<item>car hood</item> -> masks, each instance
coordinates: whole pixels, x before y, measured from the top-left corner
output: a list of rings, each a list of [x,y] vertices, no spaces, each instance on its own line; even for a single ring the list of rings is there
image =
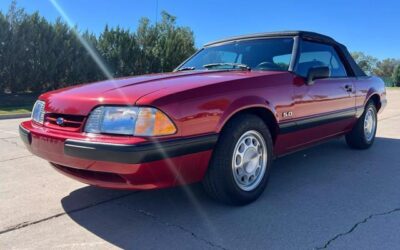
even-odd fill
[[[280,74],[283,72],[262,72],[240,71],[190,71],[186,72],[178,72],[158,74],[154,74],[132,77],[115,79],[75,86],[49,92],[40,96],[40,99],[46,102],[45,112],[54,113],[76,115],[82,115],[86,116],[95,106],[104,105],[134,105],[138,99],[144,96],[166,88],[171,88],[185,90],[201,85],[215,84],[215,83],[235,80],[239,79],[271,74]]]

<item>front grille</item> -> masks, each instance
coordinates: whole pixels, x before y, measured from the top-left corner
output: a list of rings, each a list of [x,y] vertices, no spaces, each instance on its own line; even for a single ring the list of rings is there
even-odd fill
[[[44,118],[45,122],[45,126],[48,127],[61,130],[72,131],[80,131],[85,119],[85,116],[73,115],[58,114],[52,113],[47,113]],[[58,124],[56,119],[62,120],[62,123]]]

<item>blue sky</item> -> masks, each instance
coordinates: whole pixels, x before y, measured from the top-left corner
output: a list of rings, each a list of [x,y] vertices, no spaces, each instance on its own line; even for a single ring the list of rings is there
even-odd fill
[[[208,0],[158,0],[158,12],[164,10],[176,16],[178,25],[188,26],[194,31],[196,42],[198,47],[209,41],[236,35],[267,31],[288,30],[307,30],[319,32],[328,35],[345,44],[352,51],[362,51],[381,59],[389,57],[400,58],[400,1],[394,0],[371,1],[367,0],[322,0],[308,1],[292,0],[270,1],[266,0],[248,1]],[[135,30],[141,17],[147,17],[154,21],[156,17],[156,0],[58,0],[59,4],[75,23],[82,29],[88,29],[98,34],[102,31],[105,24],[112,26],[118,25]],[[38,11],[49,20],[54,20],[60,15],[48,0],[19,0],[17,4],[28,12]],[[0,0],[0,10],[4,12],[8,9],[11,0]]]

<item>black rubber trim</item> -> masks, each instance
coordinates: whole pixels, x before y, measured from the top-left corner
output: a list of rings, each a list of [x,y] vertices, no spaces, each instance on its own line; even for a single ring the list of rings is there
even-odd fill
[[[19,128],[19,134],[22,141],[28,146],[30,146],[30,145],[32,141],[31,133],[20,125]]]
[[[135,164],[149,162],[199,152],[208,150],[213,148],[218,139],[218,135],[216,134],[182,139],[177,139],[166,141],[156,141],[148,143],[132,145],[124,144],[115,144],[99,143],[74,140],[66,140],[64,144],[64,153],[67,155],[79,158],[101,161],[105,161],[122,163]]]
[[[350,109],[346,110],[328,114],[312,117],[311,118],[301,119],[294,121],[287,122],[279,124],[279,129],[282,134],[287,133],[295,132],[301,130],[318,126],[333,122],[339,121],[345,119],[352,118],[356,118],[356,111],[355,107]]]
[[[260,38],[279,37],[283,37],[285,36],[290,37],[299,36],[302,38],[306,38],[310,39],[317,40],[329,43],[337,43],[334,39],[328,36],[313,32],[305,31],[282,31],[278,32],[268,32],[251,34],[239,36],[232,37],[215,41],[205,44],[204,47],[210,46],[213,45],[232,41],[250,39]]]

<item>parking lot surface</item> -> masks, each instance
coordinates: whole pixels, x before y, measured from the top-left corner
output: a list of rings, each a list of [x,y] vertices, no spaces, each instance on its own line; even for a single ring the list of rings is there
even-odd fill
[[[400,90],[390,89],[388,93],[388,105],[383,113],[379,115],[377,138],[372,148],[365,151],[351,150],[341,138],[276,160],[271,175],[269,185],[259,200],[245,207],[232,207],[221,205],[209,199],[198,184],[187,187],[144,192],[108,190],[91,187],[72,180],[54,171],[47,162],[30,154],[25,148],[18,136],[18,124],[25,119],[0,120],[0,249],[100,249],[119,248],[142,249],[321,249],[399,249],[400,239]]]

